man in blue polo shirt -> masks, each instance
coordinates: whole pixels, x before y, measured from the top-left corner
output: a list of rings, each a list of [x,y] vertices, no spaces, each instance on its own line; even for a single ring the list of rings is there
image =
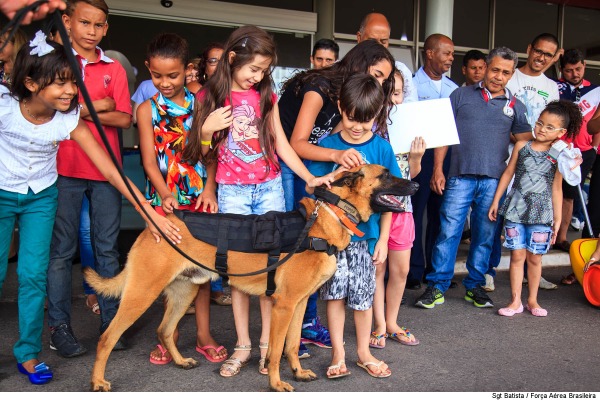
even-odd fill
[[[483,288],[494,236],[495,222],[490,221],[487,214],[495,193],[499,180],[506,166],[507,150],[512,134],[523,140],[532,138],[524,104],[511,94],[505,86],[515,70],[518,59],[515,52],[505,47],[499,47],[491,51],[486,60],[488,66],[483,81],[476,85],[459,88],[452,93],[450,98],[461,144],[452,146],[449,174],[447,182],[442,167],[449,147],[436,148],[434,152],[434,165],[431,183],[433,192],[443,196],[440,212],[440,229],[432,253],[432,271],[425,276],[429,286],[414,305],[424,308],[431,308],[444,303],[444,292],[449,288],[454,272],[456,256],[466,218],[471,207],[471,222],[477,229],[472,230],[470,247],[466,265],[469,275],[462,281],[466,289],[465,299],[478,307],[493,307],[493,303]]]

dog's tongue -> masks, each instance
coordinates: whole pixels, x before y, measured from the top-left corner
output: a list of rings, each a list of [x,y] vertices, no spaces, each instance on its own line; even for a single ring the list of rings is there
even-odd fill
[[[403,207],[404,206],[404,202],[400,199],[403,199],[399,196],[389,195],[382,195],[381,198],[385,201],[391,204],[396,204]]]

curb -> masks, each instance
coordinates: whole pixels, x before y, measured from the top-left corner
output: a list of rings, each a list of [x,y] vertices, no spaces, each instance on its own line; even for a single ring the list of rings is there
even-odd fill
[[[550,251],[542,257],[542,267],[548,267],[567,266],[571,265],[570,258],[569,254],[565,252],[559,251]],[[467,273],[466,262],[466,256],[458,257],[455,266],[455,273]],[[510,259],[510,254],[502,254],[500,262],[497,268],[496,267],[497,271],[506,271],[509,269]]]

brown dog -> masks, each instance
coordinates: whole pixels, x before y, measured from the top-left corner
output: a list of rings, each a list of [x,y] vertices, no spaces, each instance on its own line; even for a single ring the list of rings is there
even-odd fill
[[[104,377],[107,360],[117,340],[150,306],[163,291],[166,298],[166,310],[158,331],[159,340],[168,349],[175,363],[185,369],[194,368],[198,362],[191,358],[183,358],[173,341],[173,331],[198,292],[198,285],[218,277],[216,273],[202,269],[184,258],[164,240],[157,243],[147,228],[140,235],[130,250],[125,268],[118,276],[107,280],[88,267],[84,272],[86,280],[101,295],[122,298],[116,315],[99,340],[90,388],[95,391],[110,391],[111,385]],[[293,386],[280,380],[279,368],[285,342],[285,354],[296,380],[305,381],[316,379],[316,374],[301,367],[298,357],[302,319],[308,297],[330,278],[336,271],[336,257],[327,253],[308,250],[294,255],[277,269],[275,277],[276,289],[274,293],[267,361],[270,389],[277,391],[293,391]],[[370,164],[337,174],[329,192],[354,206],[362,221],[367,221],[372,213],[385,211],[403,212],[403,205],[396,196],[413,195],[419,186],[415,183],[394,177],[383,166]],[[321,238],[340,249],[347,248],[352,234],[340,221],[329,204],[319,202],[318,216],[308,236]],[[170,216],[177,224],[183,237],[179,248],[195,260],[213,269],[216,248],[194,238],[183,223],[174,216]],[[237,274],[251,272],[264,268],[268,255],[228,251],[228,272]],[[266,273],[244,277],[230,277],[230,284],[252,295],[264,295],[267,285]],[[305,197],[301,202],[310,216],[317,207],[317,201]]]

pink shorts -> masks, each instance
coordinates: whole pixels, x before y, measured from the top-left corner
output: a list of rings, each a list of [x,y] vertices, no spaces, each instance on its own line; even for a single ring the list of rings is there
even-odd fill
[[[402,213],[393,213],[388,244],[389,250],[401,251],[411,249],[415,238],[415,228],[413,216],[412,212],[406,212]]]

